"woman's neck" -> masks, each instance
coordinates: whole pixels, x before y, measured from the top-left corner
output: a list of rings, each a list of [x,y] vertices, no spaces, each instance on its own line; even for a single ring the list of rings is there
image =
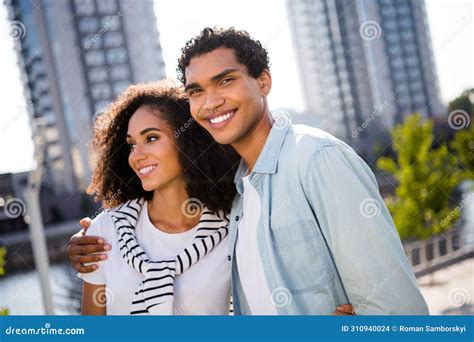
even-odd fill
[[[152,200],[148,201],[148,213],[150,220],[155,227],[167,233],[181,233],[190,230],[198,224],[201,214],[201,208],[199,208],[197,212],[193,212],[192,215],[187,214],[186,205],[189,201],[189,197],[185,188],[185,186],[171,186],[164,189],[156,190],[154,192]]]

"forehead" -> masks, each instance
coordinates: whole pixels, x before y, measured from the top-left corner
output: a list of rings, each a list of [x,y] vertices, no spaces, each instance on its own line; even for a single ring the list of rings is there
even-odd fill
[[[128,131],[131,132],[138,131],[145,128],[152,127],[158,128],[162,128],[165,122],[161,118],[158,110],[154,110],[146,106],[142,105],[133,113],[129,121],[128,126]]]
[[[233,49],[227,48],[219,48],[212,51],[193,58],[190,61],[189,65],[185,70],[186,84],[197,82],[203,82],[218,74],[224,70],[232,68],[244,71],[246,70],[245,66],[239,63],[236,57]]]

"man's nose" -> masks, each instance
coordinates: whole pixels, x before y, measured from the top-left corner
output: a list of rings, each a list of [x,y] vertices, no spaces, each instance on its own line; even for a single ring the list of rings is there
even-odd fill
[[[210,114],[213,114],[216,110],[217,112],[218,108],[224,104],[224,100],[222,96],[217,92],[209,92],[207,95],[206,102],[203,109]]]

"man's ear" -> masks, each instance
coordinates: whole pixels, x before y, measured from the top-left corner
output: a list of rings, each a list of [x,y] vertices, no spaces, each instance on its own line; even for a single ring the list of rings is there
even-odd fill
[[[268,69],[264,69],[258,78],[261,96],[268,96],[271,90],[272,83],[272,79],[270,71]]]

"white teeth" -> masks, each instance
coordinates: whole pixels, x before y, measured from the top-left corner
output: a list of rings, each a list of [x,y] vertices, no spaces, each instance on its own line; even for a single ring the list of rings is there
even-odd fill
[[[153,165],[149,166],[139,169],[140,174],[142,175],[146,174],[150,172],[155,168],[156,168],[156,165]]]
[[[234,113],[235,112],[230,112],[221,116],[210,119],[210,122],[213,124],[219,123],[224,121],[230,118]]]

